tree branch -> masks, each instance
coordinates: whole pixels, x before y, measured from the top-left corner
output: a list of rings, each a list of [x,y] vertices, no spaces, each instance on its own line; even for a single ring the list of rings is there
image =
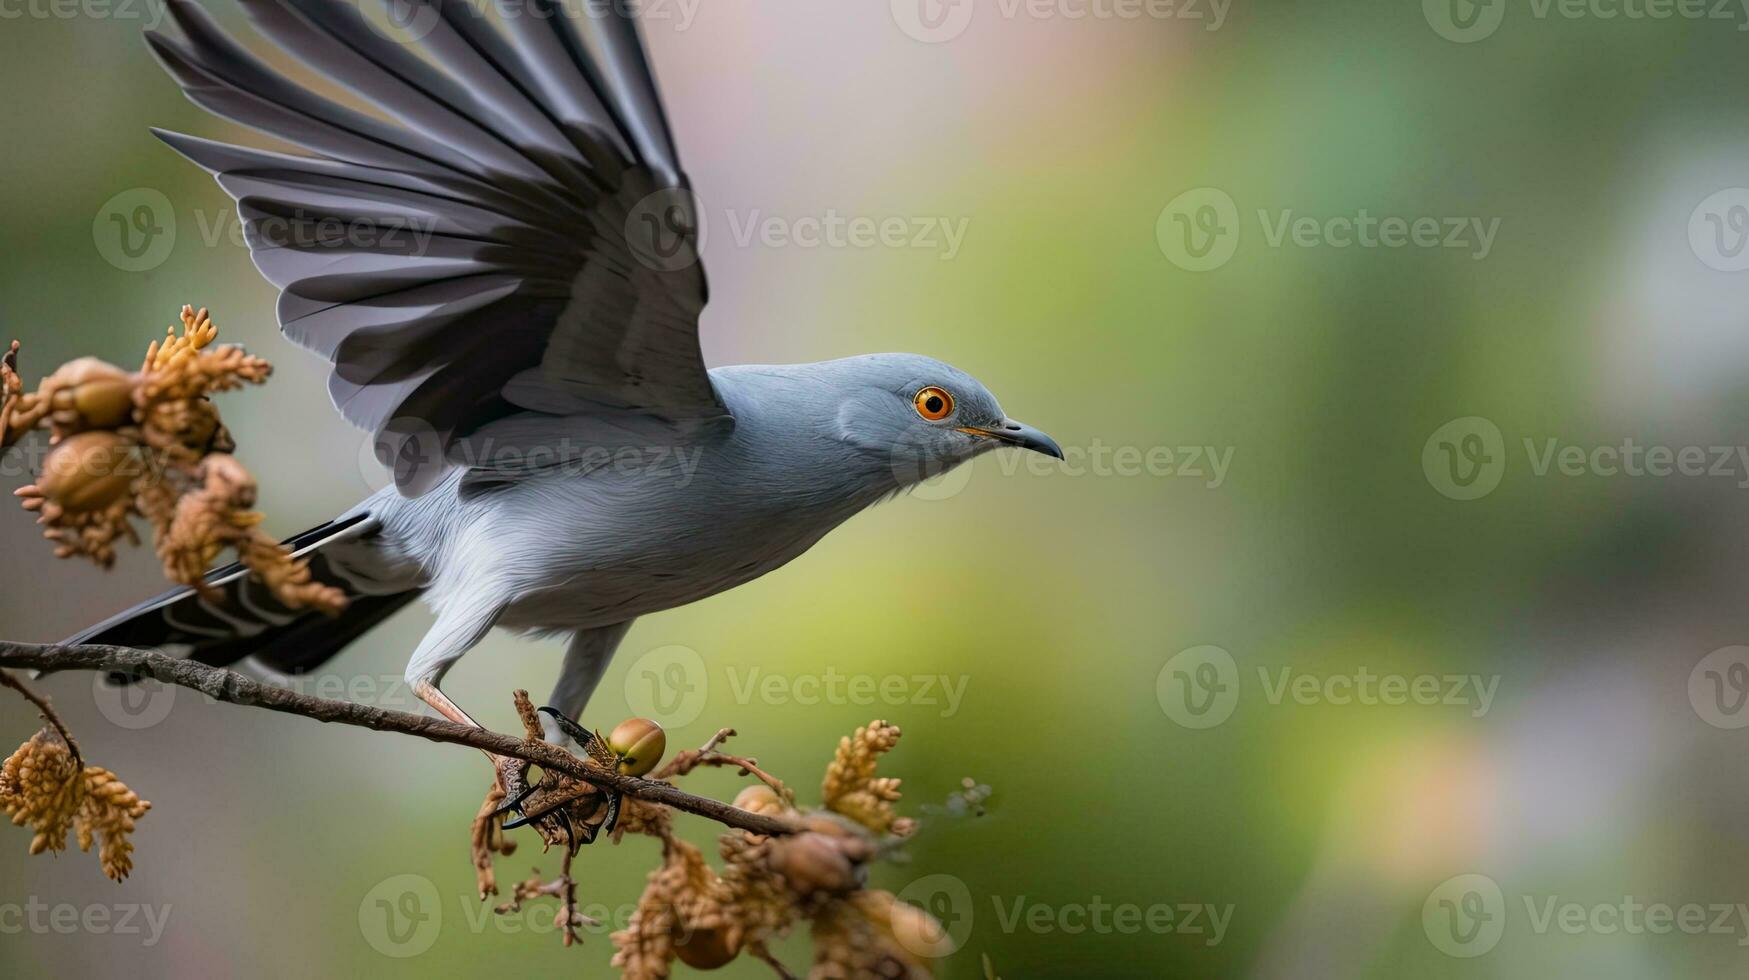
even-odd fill
[[[38,709],[41,716],[46,723],[52,726],[66,744],[76,764],[81,767],[83,763],[79,747],[71,732],[53,708],[49,699],[32,688],[6,670],[0,669],[0,685],[13,689]]]
[[[633,797],[715,820],[728,826],[764,835],[795,833],[799,828],[788,820],[746,811],[719,801],[687,793],[668,783],[627,776],[589,765],[559,747],[421,715],[311,696],[256,681],[235,672],[150,651],[101,645],[55,646],[0,641],[0,667],[53,671],[76,670],[114,671],[193,689],[221,702],[299,715],[326,723],[338,723],[472,747],[503,756],[511,756]]]

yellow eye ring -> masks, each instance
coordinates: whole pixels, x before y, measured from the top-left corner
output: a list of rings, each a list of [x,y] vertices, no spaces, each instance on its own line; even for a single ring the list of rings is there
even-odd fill
[[[929,421],[941,421],[953,413],[955,405],[953,396],[941,387],[927,386],[918,391],[914,399],[914,408],[921,417]]]

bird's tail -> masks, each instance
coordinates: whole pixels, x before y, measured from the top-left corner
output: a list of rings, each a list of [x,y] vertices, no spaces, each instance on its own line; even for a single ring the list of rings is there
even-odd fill
[[[90,643],[160,650],[216,666],[227,666],[253,656],[264,666],[286,674],[313,670],[419,595],[421,588],[368,582],[337,560],[355,544],[365,546],[378,527],[368,514],[358,514],[319,526],[284,542],[296,556],[306,559],[315,579],[345,590],[351,602],[338,617],[288,608],[236,563],[208,573],[207,580],[219,593],[208,598],[187,587],[175,589],[108,619],[62,641],[67,645]],[[125,684],[130,679],[116,676],[114,680]]]

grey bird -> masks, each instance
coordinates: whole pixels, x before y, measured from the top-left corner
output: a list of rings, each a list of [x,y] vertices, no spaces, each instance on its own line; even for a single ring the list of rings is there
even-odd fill
[[[346,514],[289,542],[321,579],[346,589],[353,602],[338,619],[288,610],[234,566],[210,573],[222,601],[174,590],[67,640],[176,650],[213,665],[253,658],[280,672],[309,671],[416,597],[427,601],[437,620],[409,659],[405,676],[419,696],[451,721],[475,724],[439,687],[446,671],[493,628],[570,637],[546,722],[550,739],[563,744],[634,618],[729,590],[791,561],[856,512],[997,446],[1062,455],[1049,437],[1006,416],[991,393],[969,375],[923,355],[875,354],[819,363],[705,368],[696,333],[707,290],[696,252],[696,212],[635,23],[619,2],[524,0],[530,8],[490,20],[464,0],[404,0],[407,36],[382,34],[346,0],[239,0],[261,35],[380,110],[373,116],[315,94],[244,49],[189,0],[167,2],[180,37],[148,32],[151,49],[196,105],[312,152],[288,155],[155,130],[161,139],[212,174],[237,203],[255,264],[278,289],[281,332],[331,362],[330,396],[345,418],[370,433],[395,482]]]

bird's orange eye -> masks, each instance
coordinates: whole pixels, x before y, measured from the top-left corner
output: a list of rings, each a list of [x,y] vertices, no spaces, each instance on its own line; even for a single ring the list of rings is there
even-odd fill
[[[954,411],[954,400],[951,394],[939,387],[929,386],[921,389],[915,396],[914,406],[919,415],[930,421],[939,421],[949,416]]]

